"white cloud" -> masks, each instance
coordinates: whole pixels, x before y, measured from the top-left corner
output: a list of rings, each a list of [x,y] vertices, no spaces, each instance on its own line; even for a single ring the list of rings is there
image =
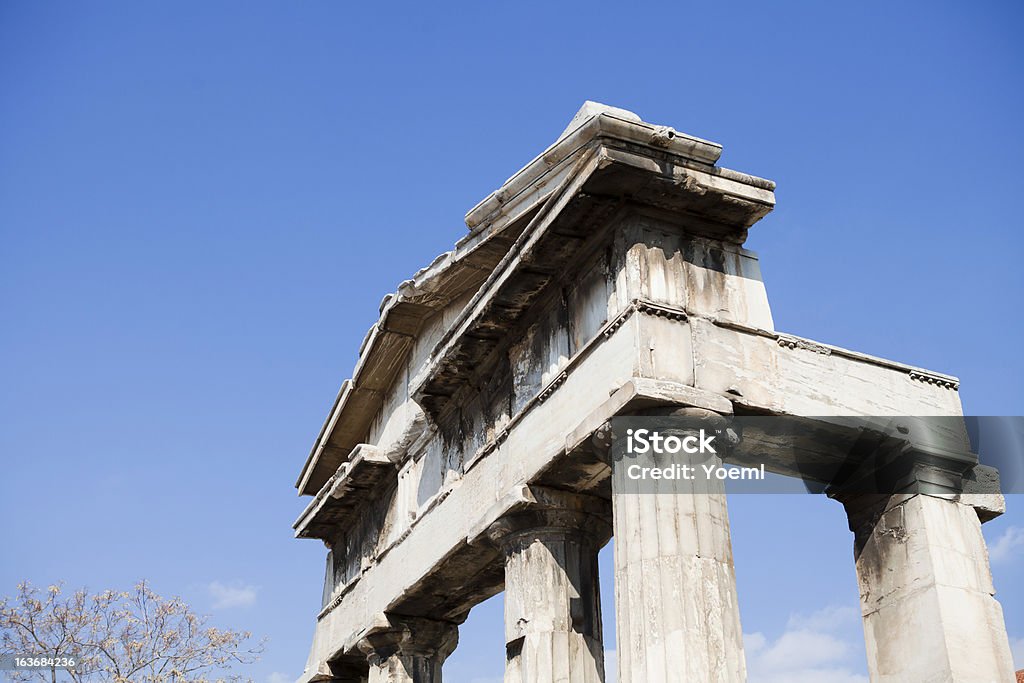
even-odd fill
[[[216,580],[207,585],[208,592],[213,600],[213,609],[222,609],[251,606],[256,603],[257,587],[234,582],[226,584]]]
[[[759,632],[744,634],[744,643],[749,683],[847,683],[869,683],[868,676],[856,672],[853,660],[861,655],[861,646],[853,642],[849,634],[844,639],[839,633],[852,630],[860,633],[860,616],[857,608],[846,606],[831,606],[810,614],[791,614],[785,632],[777,639],[771,640]],[[615,650],[605,650],[606,683],[617,683],[617,659]],[[1024,668],[1024,638],[1009,638],[1016,669]],[[501,683],[501,679],[476,678],[470,683]]]
[[[989,553],[990,561],[994,563],[1000,563],[1010,559],[1024,550],[1024,528],[1013,526],[1009,526],[997,540],[989,546]]]
[[[287,674],[279,672],[273,672],[268,675],[266,682],[269,683],[294,683],[295,679]]]
[[[1010,645],[1015,669],[1024,669],[1024,638],[1014,638],[1010,637]]]
[[[856,608],[849,606],[829,606],[808,615],[795,613],[790,615],[787,625],[787,630],[805,630],[831,632],[837,629],[853,624],[860,625],[860,615]]]
[[[828,607],[809,615],[794,614],[789,618],[786,629],[779,637],[773,640],[758,632],[744,635],[745,652],[750,683],[817,683],[824,680],[834,683],[868,683],[867,677],[852,670],[852,661],[859,650],[853,642],[842,636],[841,632],[852,629],[858,619],[857,611],[850,607]]]

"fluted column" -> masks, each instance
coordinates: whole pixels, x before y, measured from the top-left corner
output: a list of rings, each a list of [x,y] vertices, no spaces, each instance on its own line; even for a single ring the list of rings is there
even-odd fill
[[[618,671],[618,683],[685,681],[736,683],[746,679],[738,601],[725,493],[723,482],[651,481],[639,482],[628,476],[628,467],[635,462],[615,456],[612,461],[613,520],[615,544],[615,585]],[[672,414],[672,427],[681,438],[702,428],[713,432],[724,428],[725,421],[719,414],[697,409],[683,409]],[[647,454],[643,465],[661,468],[681,463],[686,456]],[[717,455],[695,458],[693,463],[721,464]]]
[[[442,679],[442,664],[458,643],[458,630],[455,624],[445,621],[413,617],[398,617],[389,615],[385,622],[370,629],[359,643],[359,648],[367,657],[369,665],[369,683],[440,683]]]
[[[610,527],[606,519],[585,510],[588,506],[584,497],[577,497],[564,508],[533,509],[508,515],[490,528],[487,533],[505,552],[505,589],[506,683],[600,683],[604,681],[603,647],[597,559],[598,550],[609,539]]]
[[[916,494],[836,496],[846,508],[855,538],[855,557],[871,683],[902,683],[906,681],[955,681],[959,683],[1013,682],[1015,676],[1001,605],[996,601],[981,524],[976,508],[959,501],[957,497]]]

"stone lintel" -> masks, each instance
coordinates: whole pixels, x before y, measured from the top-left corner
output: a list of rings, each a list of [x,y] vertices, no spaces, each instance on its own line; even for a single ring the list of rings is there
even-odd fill
[[[340,465],[335,475],[328,480],[314,499],[293,525],[296,538],[318,538],[326,541],[334,538],[340,530],[350,525],[365,506],[366,502],[374,498],[387,481],[397,476],[396,466],[386,454],[379,449],[368,444],[360,444],[352,452],[350,460]]]
[[[566,457],[555,460],[536,477],[535,481],[543,485],[590,493],[604,499],[610,499],[608,450],[610,445],[611,418],[641,411],[687,407],[709,410],[722,415],[732,415],[732,404],[728,398],[676,382],[633,376],[567,434],[565,442]]]
[[[633,377],[611,395],[598,409],[594,411],[566,436],[566,452],[572,454],[585,447],[594,435],[602,429],[607,429],[610,420],[614,417],[648,409],[654,409],[668,406],[701,408],[724,415],[731,415],[733,411],[732,402],[726,397],[676,382],[640,377]]]
[[[920,381],[917,377],[922,372],[912,366],[803,339],[794,345],[779,342],[779,333],[701,316],[691,316],[687,323],[691,328],[694,357],[702,361],[694,365],[695,387],[730,397],[737,408],[746,408],[751,414],[797,415],[842,415],[911,416],[962,415],[956,377],[929,372],[931,376],[944,378],[944,383]]]

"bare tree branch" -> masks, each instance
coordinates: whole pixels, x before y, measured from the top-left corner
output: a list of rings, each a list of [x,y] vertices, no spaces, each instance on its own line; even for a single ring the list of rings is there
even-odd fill
[[[263,640],[250,647],[251,633],[208,627],[206,617],[198,615],[180,598],[163,599],[142,580],[129,592],[105,591],[92,595],[82,589],[65,598],[60,586],[50,586],[41,600],[41,590],[26,583],[20,584],[15,597],[0,599],[0,654],[75,659],[76,667],[58,676],[59,669],[53,668],[7,672],[10,679],[20,682],[35,680],[53,683],[64,677],[76,683],[88,683],[92,680],[115,683],[206,683],[215,673],[218,681],[243,681],[245,677],[232,672],[232,666],[255,663],[263,649]]]

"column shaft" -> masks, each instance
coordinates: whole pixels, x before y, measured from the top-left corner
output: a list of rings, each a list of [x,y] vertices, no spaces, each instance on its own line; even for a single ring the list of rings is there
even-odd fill
[[[516,514],[499,522],[490,532],[506,552],[505,583],[506,683],[601,683],[604,679],[603,647],[597,560],[598,549],[608,537],[608,523],[588,514],[566,511],[542,511]]]
[[[855,553],[870,674],[873,683],[952,681],[959,683],[988,683],[1014,680],[1013,665],[1001,607],[995,598],[985,544],[975,508],[952,499],[920,494],[891,496],[866,506],[864,499],[843,500],[856,535]]]
[[[368,683],[438,683],[442,680],[441,671],[441,664],[432,658],[412,655],[397,654],[382,660],[378,661],[376,665],[371,664]]]
[[[631,461],[619,459],[612,464],[613,522],[615,545],[615,582],[618,676],[620,683],[655,681],[690,681],[733,683],[745,681],[746,673],[725,492],[721,485],[702,483],[697,491],[682,481],[647,482],[641,486],[626,475]],[[667,455],[650,455],[644,463],[665,468],[679,462],[679,458]],[[718,464],[716,457],[701,462]]]

